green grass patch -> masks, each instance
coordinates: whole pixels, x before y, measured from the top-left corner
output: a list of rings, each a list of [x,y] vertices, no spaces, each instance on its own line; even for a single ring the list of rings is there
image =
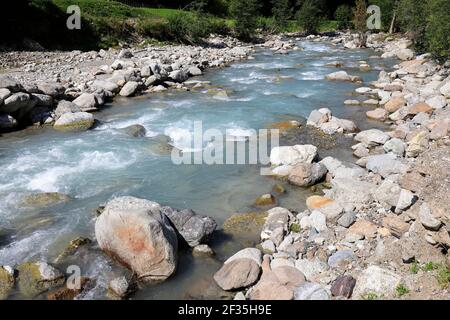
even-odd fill
[[[301,231],[301,228],[299,224],[297,223],[292,223],[289,228],[289,231],[293,232],[298,233]]]
[[[379,297],[378,296],[376,293],[368,293],[364,295],[360,298],[363,300],[378,300]]]
[[[396,293],[397,297],[401,297],[409,293],[411,291],[403,284],[399,284],[396,288]]]

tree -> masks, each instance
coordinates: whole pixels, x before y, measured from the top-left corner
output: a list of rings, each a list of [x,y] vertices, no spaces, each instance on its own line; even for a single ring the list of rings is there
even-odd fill
[[[256,28],[257,24],[257,19],[258,13],[260,6],[258,0],[230,0],[230,13],[232,17],[236,20],[235,31],[238,38],[245,40],[250,40]]]
[[[276,26],[280,29],[282,29],[286,27],[290,18],[292,14],[292,8],[290,5],[290,1],[288,0],[272,0],[273,7],[272,8],[272,12],[273,16]]]
[[[334,16],[338,23],[337,27],[341,30],[350,28],[352,23],[351,24],[352,16],[352,11],[349,5],[343,4],[345,5],[341,5],[337,8]]]
[[[406,32],[413,41],[414,42],[414,46],[417,51],[425,51],[427,47],[425,36],[425,32],[427,24],[427,6],[425,0],[400,0],[398,7],[398,19],[401,31]]]
[[[450,1],[446,0],[428,0],[428,10],[429,14],[427,20],[427,25],[425,33],[425,37],[427,48],[432,54],[436,58],[443,62],[450,58]]]
[[[305,0],[300,9],[297,13],[297,19],[299,26],[303,28],[306,33],[316,33],[319,27],[321,18],[321,11],[314,0]]]
[[[366,47],[367,37],[366,33],[367,29],[367,9],[366,5],[365,0],[356,0],[356,5],[354,9],[353,10],[353,24],[355,28],[359,35],[359,47]]]

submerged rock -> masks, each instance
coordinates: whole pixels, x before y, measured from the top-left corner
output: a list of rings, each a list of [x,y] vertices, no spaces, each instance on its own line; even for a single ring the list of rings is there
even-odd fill
[[[10,293],[14,286],[15,282],[15,272],[13,268],[9,266],[0,266],[0,300],[4,300],[7,299]]]
[[[137,124],[133,124],[135,125],[131,125],[122,129],[121,130],[128,135],[134,137],[144,137],[146,134],[146,130],[144,126]]]
[[[59,286],[64,283],[64,275],[57,269],[45,262],[26,262],[18,266],[19,277],[18,275],[18,284],[21,294],[28,298],[33,298],[42,293],[51,289]]]
[[[75,113],[65,113],[55,122],[54,127],[56,130],[63,131],[83,131],[87,130],[93,126],[94,122],[94,118],[92,114],[85,112],[77,112]]]
[[[45,193],[39,193],[28,195],[23,197],[22,200],[23,205],[27,206],[40,207],[45,207],[47,206],[70,201],[72,199],[67,195],[62,193],[54,192],[47,192]]]
[[[120,197],[112,200],[106,205],[104,211],[98,218],[95,225],[95,232],[97,240],[101,249],[112,258],[135,272],[140,279],[147,282],[165,280],[175,271],[177,263],[177,253],[178,243],[176,233],[167,217],[163,213],[159,204],[148,200],[131,197]]]
[[[254,205],[257,206],[267,206],[276,204],[276,199],[273,195],[269,194],[265,194],[260,196],[255,200]]]
[[[128,280],[125,276],[121,276],[113,279],[109,282],[108,289],[108,293],[112,295],[113,298],[122,299],[124,299],[137,290],[137,288],[136,284],[133,280]]]

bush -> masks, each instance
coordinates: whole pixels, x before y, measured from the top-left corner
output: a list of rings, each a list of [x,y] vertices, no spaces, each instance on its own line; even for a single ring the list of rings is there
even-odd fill
[[[352,21],[352,13],[351,9],[349,5],[343,4],[345,5],[341,5],[337,8],[334,16],[337,21],[337,28],[340,30],[346,29],[350,28],[352,24],[351,19]]]
[[[278,30],[283,30],[288,26],[288,22],[291,17],[292,13],[292,9],[290,5],[290,1],[288,0],[272,0],[273,7],[272,8],[273,19],[274,23],[277,27]]]
[[[320,25],[321,16],[321,12],[315,1],[311,0],[306,0],[300,9],[297,13],[297,20],[301,28],[307,33],[316,33]]]
[[[235,20],[235,32],[237,37],[243,40],[250,40],[254,32],[257,27],[257,21],[258,13],[260,5],[258,0],[230,0],[230,13]]]
[[[166,25],[166,33],[169,39],[174,40],[181,43],[195,43],[199,42],[201,38],[208,35],[208,27],[207,20],[201,16],[196,13],[192,12],[178,12],[168,17],[168,22]]]
[[[427,24],[425,32],[425,43],[427,48],[434,57],[442,61],[448,60],[450,57],[450,1],[446,0],[428,0],[428,9],[429,15],[427,20]]]
[[[260,29],[263,33],[270,34],[274,33],[279,30],[279,26],[276,22],[274,17],[267,17],[259,16],[257,19],[256,26],[257,24],[257,29]]]
[[[411,39],[413,40],[415,49],[420,52],[426,51],[427,46],[426,44],[425,33],[427,22],[426,15],[427,17],[427,9],[426,2],[422,0],[400,0],[398,7],[398,20],[401,30],[408,33]]]

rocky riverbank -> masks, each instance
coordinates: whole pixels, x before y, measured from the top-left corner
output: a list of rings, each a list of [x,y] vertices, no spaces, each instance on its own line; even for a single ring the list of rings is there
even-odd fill
[[[261,233],[261,244],[255,248],[246,248],[228,259],[213,277],[222,290],[238,291],[234,299],[288,299],[303,300],[354,299],[449,299],[450,261],[448,250],[450,246],[450,210],[447,198],[450,186],[449,110],[450,80],[448,69],[435,63],[428,54],[416,56],[410,46],[410,40],[373,34],[369,39],[368,46],[382,52],[381,58],[396,58],[400,60],[393,71],[381,71],[378,80],[356,89],[357,100],[345,101],[349,108],[368,108],[367,117],[391,125],[388,132],[372,129],[353,134],[355,142],[352,148],[357,161],[348,164],[331,157],[321,159],[314,145],[300,145],[280,147],[272,150],[270,158],[274,174],[294,185],[307,187],[325,180],[331,187],[322,194],[309,197],[306,202],[306,211],[298,212],[280,207],[269,210]],[[307,124],[330,134],[355,131],[356,124],[332,116],[330,110],[324,108],[312,111]],[[347,34],[336,38],[308,37],[313,41],[330,41],[342,45],[350,50],[356,48],[356,35]],[[327,75],[328,80],[358,81],[343,70]],[[361,60],[361,69],[371,68],[367,62]],[[335,62],[337,68],[345,67],[340,63]]]
[[[0,54],[0,64],[3,70],[0,74],[0,131],[7,132],[30,125],[52,125],[58,130],[82,131],[92,127],[95,121],[94,112],[101,110],[103,105],[113,100],[114,96],[130,97],[142,94],[165,91],[169,89],[185,90],[198,89],[207,85],[196,80],[186,81],[192,77],[202,75],[206,69],[223,67],[237,60],[250,59],[255,46],[243,43],[233,38],[210,36],[203,46],[177,46],[173,45],[115,49],[86,52],[77,51],[67,52],[9,52]],[[286,42],[276,35],[266,39],[260,46],[272,49],[275,53],[284,54],[293,49],[298,49],[292,40]],[[226,93],[217,92],[218,95]]]

